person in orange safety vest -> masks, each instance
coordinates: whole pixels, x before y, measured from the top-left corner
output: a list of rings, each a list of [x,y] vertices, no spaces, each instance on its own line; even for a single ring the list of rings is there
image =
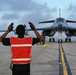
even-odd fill
[[[31,56],[32,45],[34,45],[36,43],[43,41],[42,37],[40,35],[37,31],[34,26],[30,21],[29,24],[31,28],[34,32],[36,34],[37,38],[32,38],[31,36],[27,37],[24,37],[25,33],[26,30],[24,25],[18,25],[16,29],[16,33],[18,36],[19,37],[15,37],[5,38],[5,36],[1,38],[0,37],[0,41],[4,44],[3,45],[11,46],[11,51],[12,49],[11,53],[12,51],[12,64],[13,66],[12,71],[12,75],[30,75],[30,66],[31,58],[32,54]],[[8,33],[6,32],[3,34],[5,35]]]
[[[31,55],[32,41],[32,37],[28,37],[21,39],[13,37],[11,37],[10,40],[11,40],[11,44],[12,56],[12,64],[26,64],[30,63],[31,59]]]

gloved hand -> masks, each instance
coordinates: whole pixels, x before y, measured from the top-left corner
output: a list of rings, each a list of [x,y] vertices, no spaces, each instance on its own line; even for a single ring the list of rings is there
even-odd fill
[[[8,30],[9,32],[13,30],[13,24],[15,23],[12,23],[8,26]]]
[[[32,30],[35,30],[35,26],[30,22],[27,23],[29,23]]]

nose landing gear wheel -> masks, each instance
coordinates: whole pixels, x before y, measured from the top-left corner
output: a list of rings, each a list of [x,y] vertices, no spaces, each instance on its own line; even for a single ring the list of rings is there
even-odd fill
[[[59,38],[58,43],[62,43],[62,39],[60,39]]]

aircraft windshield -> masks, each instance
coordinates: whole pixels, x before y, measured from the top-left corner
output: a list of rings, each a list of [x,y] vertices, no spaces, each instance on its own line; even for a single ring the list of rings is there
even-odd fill
[[[57,24],[59,22],[64,22],[64,18],[57,18],[56,20]]]

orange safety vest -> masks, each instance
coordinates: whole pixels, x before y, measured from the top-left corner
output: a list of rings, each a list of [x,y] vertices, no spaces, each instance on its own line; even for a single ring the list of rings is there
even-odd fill
[[[30,63],[31,59],[31,55],[32,41],[32,37],[28,37],[20,39],[21,38],[11,37],[10,40],[11,44],[12,56],[12,64],[26,64]]]

